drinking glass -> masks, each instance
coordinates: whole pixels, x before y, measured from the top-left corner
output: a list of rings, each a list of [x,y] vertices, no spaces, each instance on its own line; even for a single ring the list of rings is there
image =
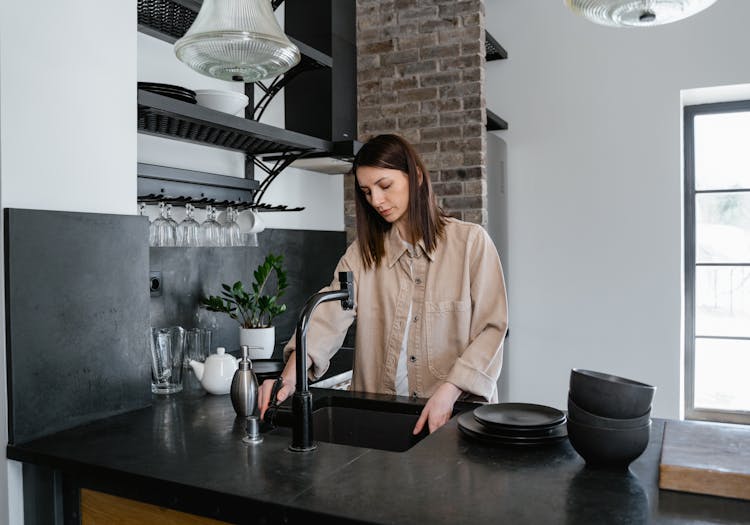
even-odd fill
[[[151,342],[152,370],[152,376],[151,391],[156,394],[170,394],[182,391],[182,382],[184,343],[184,330],[178,326],[169,328],[153,328]]]
[[[159,204],[160,212],[160,216],[155,219],[152,224],[154,231],[153,243],[152,246],[160,247],[165,246],[175,246],[175,230],[171,220],[167,217],[166,204],[162,202]]]
[[[212,332],[210,329],[200,328],[194,328],[187,331],[186,336],[186,342],[187,340],[185,361],[186,365],[190,360],[204,362],[210,352]]]
[[[236,221],[238,212],[237,212],[231,207],[227,207],[227,221],[222,225],[222,229],[224,244],[226,246],[242,246],[240,227]]]
[[[177,227],[177,246],[196,247],[200,246],[200,224],[193,218],[194,210],[194,206],[191,204],[186,204],[186,217]]]
[[[202,245],[210,247],[223,246],[222,237],[222,231],[220,223],[216,219],[216,210],[211,206],[207,206],[207,217],[201,226]]]
[[[174,230],[175,232],[175,246],[176,244],[176,237],[177,223],[172,217],[172,204],[166,204],[165,210],[165,217]]]
[[[255,247],[259,246],[257,235],[258,234],[253,232],[250,232],[242,234],[242,246]]]
[[[155,241],[154,242],[155,236],[155,230],[153,224],[150,220],[146,212],[146,203],[142,202],[139,205],[139,216],[145,217],[148,221],[149,227],[149,236],[148,238],[149,246],[153,246]]]

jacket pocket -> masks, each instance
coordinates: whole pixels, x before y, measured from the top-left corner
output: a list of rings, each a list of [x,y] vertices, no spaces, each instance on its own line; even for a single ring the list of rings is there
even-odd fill
[[[471,306],[469,301],[442,301],[440,302],[425,302],[425,313],[426,349],[429,371],[439,379],[445,379],[448,375],[457,359],[468,345],[471,319]]]

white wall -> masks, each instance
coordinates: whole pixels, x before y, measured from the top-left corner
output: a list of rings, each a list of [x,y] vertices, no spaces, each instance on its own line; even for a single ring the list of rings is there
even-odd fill
[[[133,129],[136,100],[134,91],[136,70],[135,39],[136,12],[127,2],[114,3],[91,0],[25,2],[2,0],[0,21],[2,45],[1,110],[0,132],[2,137],[2,207],[14,207],[128,214],[135,212],[136,182],[134,178],[136,139]]]
[[[15,0],[0,0],[0,181],[2,206],[43,209],[128,214],[136,212],[136,136],[134,132],[136,65],[136,10],[131,2],[105,2],[90,0],[19,2]],[[19,464],[6,461],[3,453],[0,465],[0,522],[21,523],[23,518]],[[7,441],[6,383],[4,373],[0,390],[0,436],[3,446]],[[1,369],[5,372],[3,347]]]
[[[510,399],[565,407],[569,370],[573,367],[591,368],[649,382],[658,386],[653,413],[660,417],[679,417],[681,404],[682,300],[682,209],[681,90],[750,82],[749,33],[750,3],[745,0],[722,0],[701,14],[680,22],[646,29],[618,29],[595,25],[569,11],[562,1],[487,0],[486,9],[487,28],[508,51],[509,60],[487,63],[487,106],[509,122],[510,130],[496,133],[507,142],[509,203],[509,308],[512,348],[508,361]]]

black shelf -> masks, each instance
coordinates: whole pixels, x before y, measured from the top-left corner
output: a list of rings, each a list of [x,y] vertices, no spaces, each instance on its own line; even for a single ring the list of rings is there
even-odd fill
[[[333,147],[332,142],[283,129],[185,102],[138,89],[138,131],[142,133],[190,142],[245,153],[252,156],[278,153],[296,155],[331,151]]]
[[[297,77],[313,75],[317,82],[320,74],[332,74],[333,57],[290,36],[291,41],[300,49],[301,62],[283,74],[267,82],[245,83],[245,94],[253,100],[254,85],[264,92],[257,104],[252,104],[245,112],[246,118],[231,115],[138,89],[138,131],[141,133],[245,153],[246,179],[224,178],[218,175],[180,170],[158,166],[139,165],[139,202],[167,202],[180,205],[190,202],[198,208],[207,205],[222,206],[234,206],[240,209],[250,208],[265,211],[298,211],[304,209],[270,205],[260,202],[269,186],[281,172],[295,160],[305,156],[347,155],[348,150],[359,149],[354,141],[336,143],[310,135],[307,129],[299,128],[303,132],[281,129],[258,122],[271,99]],[[185,34],[194,21],[204,0],[138,0],[138,31],[169,43],[174,43]],[[253,179],[253,170],[257,167],[268,174],[261,184]],[[284,0],[272,0],[272,5],[275,10]],[[347,64],[337,59],[338,64]]]
[[[164,198],[181,198],[202,201],[252,203],[254,195],[259,187],[259,182],[255,180],[175,168],[142,163],[138,163],[138,192],[139,200],[158,195]]]
[[[486,31],[485,36],[485,42],[486,60],[489,61],[499,60],[503,59],[507,59],[507,52],[497,41],[490,33]]]
[[[302,211],[303,207],[290,208],[284,205],[275,205],[254,202],[261,184],[255,180],[142,163],[138,163],[138,202],[153,204],[162,202],[182,206],[189,203],[200,209],[210,205],[219,208],[233,207],[239,210],[251,209],[261,211]]]
[[[486,126],[486,131],[508,130],[508,123],[503,119],[490,110],[486,108],[487,121]]]

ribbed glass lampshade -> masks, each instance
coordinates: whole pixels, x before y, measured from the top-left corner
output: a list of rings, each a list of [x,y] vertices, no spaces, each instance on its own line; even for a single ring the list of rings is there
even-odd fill
[[[596,23],[608,26],[623,27],[634,27],[660,25],[680,20],[693,15],[711,6],[717,0],[565,0],[566,4],[575,12]]]
[[[298,63],[300,59],[299,49],[287,38],[276,20],[270,0],[205,0],[194,22],[182,38],[175,43],[174,50],[177,58],[196,71],[205,75],[225,80],[252,82],[282,74]]]

